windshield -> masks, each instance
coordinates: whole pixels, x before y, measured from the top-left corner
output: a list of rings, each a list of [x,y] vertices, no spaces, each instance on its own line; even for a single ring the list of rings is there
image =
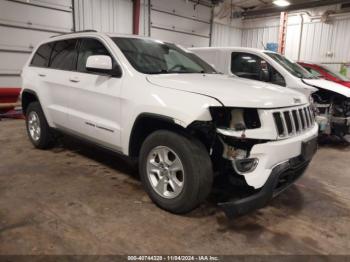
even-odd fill
[[[182,73],[218,73],[211,66],[192,53],[173,44],[161,42],[156,40],[135,38],[117,37],[113,37],[112,39],[123,53],[133,67],[138,71],[145,74],[159,74]]]
[[[345,82],[350,82],[350,79],[347,77],[338,72],[334,71],[330,69],[325,66],[320,66],[321,68],[329,74],[338,79]]]
[[[293,75],[299,78],[312,79],[318,78],[312,74],[298,64],[294,62],[291,61],[285,57],[279,54],[275,53],[265,52],[265,54],[269,56],[278,63],[282,66],[289,72]]]

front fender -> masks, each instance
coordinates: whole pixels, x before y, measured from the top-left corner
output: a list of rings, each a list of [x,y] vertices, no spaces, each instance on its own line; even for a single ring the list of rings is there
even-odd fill
[[[124,126],[121,139],[122,143],[122,149],[124,154],[128,154],[131,131],[134,123],[139,115],[146,113],[154,114],[172,119],[175,123],[185,128],[195,121],[211,121],[212,119],[209,111],[209,107],[214,106],[222,106],[222,104],[214,98],[199,94],[174,89],[155,86],[151,86],[148,92],[133,98],[132,100],[125,100],[122,106],[122,126]]]

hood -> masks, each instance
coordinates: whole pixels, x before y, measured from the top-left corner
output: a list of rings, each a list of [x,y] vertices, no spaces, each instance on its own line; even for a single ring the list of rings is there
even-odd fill
[[[344,82],[340,82],[338,83],[346,87],[350,88],[350,82],[345,81]]]
[[[267,84],[263,82],[256,81],[239,78],[233,78],[228,76],[216,74],[164,74],[162,75],[153,75],[147,76],[148,81],[153,84],[163,87],[170,88],[203,95],[215,98],[226,106],[236,107],[257,108],[273,108],[294,106],[308,103],[307,99],[304,95],[284,87]]]
[[[337,83],[333,82],[323,79],[303,79],[303,82],[309,85],[315,86],[315,87],[327,90],[343,95],[347,97],[350,97],[350,89],[341,85]]]

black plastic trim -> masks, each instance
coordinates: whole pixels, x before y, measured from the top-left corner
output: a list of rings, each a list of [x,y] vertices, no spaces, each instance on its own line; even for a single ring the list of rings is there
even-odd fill
[[[219,203],[218,204],[223,210],[228,218],[234,218],[248,213],[260,208],[264,207],[271,199],[275,197],[281,193],[294,183],[296,180],[302,176],[307,167],[310,162],[303,159],[302,156],[298,156],[280,164],[274,167],[268,179],[263,187],[256,193],[245,198],[240,199],[235,201]],[[288,172],[295,172],[292,180],[288,181],[283,186],[279,186],[279,180],[282,176]]]

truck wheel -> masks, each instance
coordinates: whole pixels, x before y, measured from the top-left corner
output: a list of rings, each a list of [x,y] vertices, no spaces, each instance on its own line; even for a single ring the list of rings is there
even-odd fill
[[[47,122],[39,102],[32,102],[28,107],[26,111],[26,126],[28,135],[32,143],[36,148],[41,149],[46,149],[52,146],[54,141],[52,131],[49,126]]]
[[[199,141],[191,139],[173,132],[161,130],[153,133],[147,137],[142,146],[140,154],[139,170],[142,182],[151,199],[160,207],[168,211],[179,214],[189,212],[206,199],[212,187],[213,175],[211,160],[205,148]]]

